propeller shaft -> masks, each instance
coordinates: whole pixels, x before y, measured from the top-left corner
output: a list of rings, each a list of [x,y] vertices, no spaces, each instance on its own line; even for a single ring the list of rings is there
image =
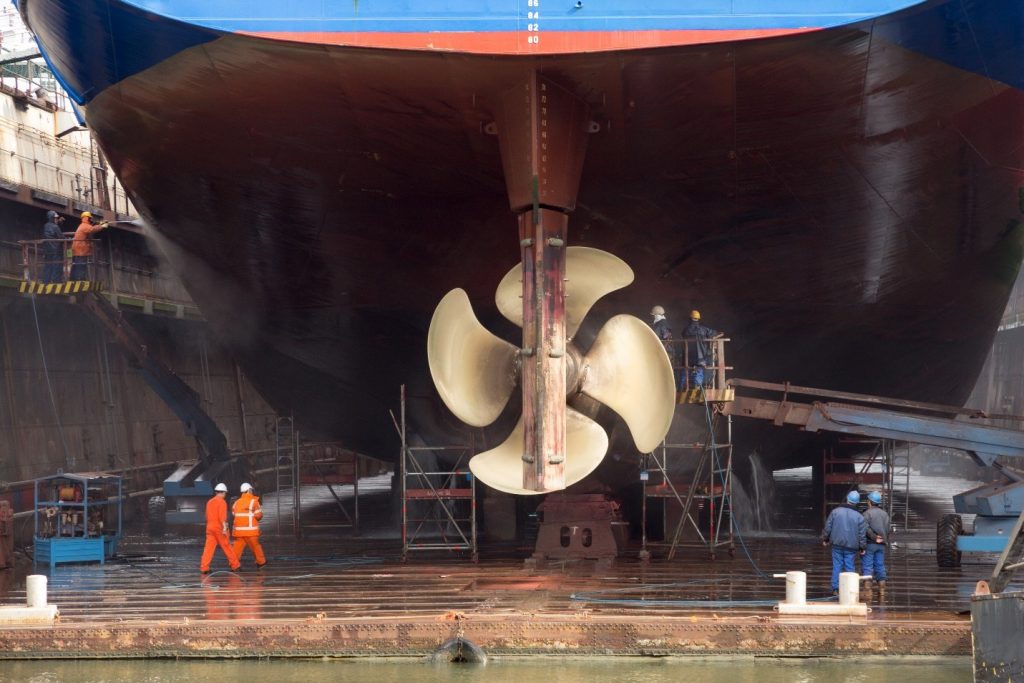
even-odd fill
[[[519,214],[519,225],[522,250],[523,280],[523,345],[521,371],[523,398],[524,446],[524,467],[523,488],[538,491],[564,489],[566,389],[565,252],[565,239],[568,222],[567,214],[547,209]]]

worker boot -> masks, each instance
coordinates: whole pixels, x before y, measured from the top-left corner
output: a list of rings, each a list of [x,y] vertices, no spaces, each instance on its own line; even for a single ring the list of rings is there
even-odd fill
[[[884,580],[879,580],[877,583],[879,589],[881,590],[885,590],[886,586],[886,581]]]
[[[873,587],[872,579],[862,579],[861,583],[863,591],[871,592]]]

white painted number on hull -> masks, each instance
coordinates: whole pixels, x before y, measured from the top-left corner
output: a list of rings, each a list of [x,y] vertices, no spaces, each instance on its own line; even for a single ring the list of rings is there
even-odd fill
[[[539,39],[540,27],[538,22],[540,17],[539,7],[540,5],[540,0],[527,0],[527,5],[530,9],[527,13],[527,33],[528,31],[527,42],[530,46],[539,44]]]

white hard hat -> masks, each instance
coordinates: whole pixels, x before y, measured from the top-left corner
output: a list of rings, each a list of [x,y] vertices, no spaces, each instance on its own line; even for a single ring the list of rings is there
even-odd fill
[[[240,492],[243,493],[247,492],[252,490],[253,487],[248,483],[242,483],[240,487]]]
[[[665,315],[665,309],[659,305],[655,305],[651,310],[651,315]]]
[[[220,483],[215,486],[214,490],[217,492],[227,492],[228,490],[227,486],[223,483]]]

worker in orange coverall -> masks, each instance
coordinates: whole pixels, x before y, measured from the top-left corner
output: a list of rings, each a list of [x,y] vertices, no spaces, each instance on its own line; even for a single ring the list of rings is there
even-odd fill
[[[243,483],[240,488],[241,495],[234,503],[232,509],[234,521],[233,531],[234,541],[233,551],[240,561],[245,547],[249,548],[254,555],[257,568],[262,568],[266,563],[265,555],[259,541],[259,522],[263,516],[259,498],[254,495],[252,486],[248,483]]]
[[[228,535],[227,506],[226,500],[227,488],[225,484],[220,483],[215,486],[215,494],[208,502],[206,508],[206,541],[200,567],[200,572],[205,574],[210,572],[210,565],[216,548],[218,544],[228,560],[231,571],[239,569],[240,564],[231,546]]]

